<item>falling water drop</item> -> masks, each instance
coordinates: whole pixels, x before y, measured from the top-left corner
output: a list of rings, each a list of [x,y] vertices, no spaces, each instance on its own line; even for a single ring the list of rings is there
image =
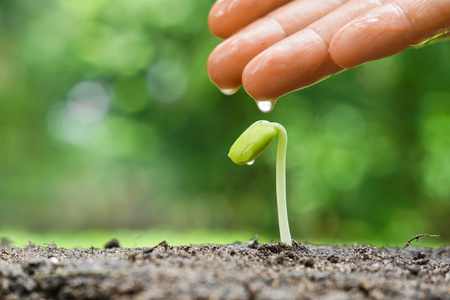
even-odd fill
[[[239,88],[239,87],[237,88],[221,89],[221,92],[226,95],[232,95],[237,92],[237,91]]]
[[[256,160],[253,160],[249,162],[248,161],[247,165],[253,165],[255,161]]]
[[[275,104],[276,100],[267,100],[263,101],[256,101],[256,103],[258,107],[261,112],[266,113],[270,112],[273,108]]]

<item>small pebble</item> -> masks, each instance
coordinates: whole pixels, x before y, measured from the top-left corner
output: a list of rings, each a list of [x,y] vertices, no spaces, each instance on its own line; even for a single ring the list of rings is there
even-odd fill
[[[330,261],[332,263],[336,263],[340,260],[339,259],[337,256],[333,255],[332,255],[327,258],[329,262]]]
[[[362,282],[360,287],[363,291],[367,292],[371,290],[373,287],[371,283],[367,282]]]
[[[314,259],[310,258],[308,258],[304,263],[305,267],[313,267],[315,262]]]
[[[408,268],[411,274],[415,275],[419,275],[417,274],[419,273],[421,268],[420,267],[416,265],[417,266],[412,266]]]
[[[104,248],[106,249],[115,248],[120,248],[120,245],[118,240],[114,238],[115,239],[110,240],[109,242],[105,244]]]
[[[417,258],[420,259],[422,259],[426,257],[426,254],[424,252],[420,252],[417,254]]]
[[[247,247],[249,248],[256,249],[259,245],[258,237],[256,237],[254,238],[247,243]]]
[[[276,260],[277,263],[281,265],[285,262],[285,258],[284,255],[277,255],[275,260]]]
[[[59,263],[59,259],[55,257],[52,257],[49,259],[51,263],[55,264]]]

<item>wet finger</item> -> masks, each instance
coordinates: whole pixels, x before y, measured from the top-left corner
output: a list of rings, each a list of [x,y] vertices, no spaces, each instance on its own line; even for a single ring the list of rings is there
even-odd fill
[[[450,29],[450,1],[446,0],[439,0],[435,1],[425,0],[399,0],[392,1],[372,10],[356,19],[343,28],[334,36],[330,45],[330,55],[336,63],[345,68],[351,68],[368,61],[374,60],[392,55],[404,50],[412,45],[415,45],[433,36],[442,31]]]
[[[326,77],[339,72],[342,68],[334,63],[328,52],[329,44],[333,36],[339,29],[358,16],[381,4],[383,1],[367,0],[353,0],[342,5],[319,20],[310,25],[305,29],[298,32],[277,43],[258,55],[248,63],[243,72],[242,77],[243,86],[250,95],[257,101],[273,100],[285,94],[312,84]]]
[[[280,41],[286,37],[304,28],[333,10],[348,0],[318,0],[314,1],[306,0],[297,0],[286,4],[272,12],[265,17],[261,18],[244,28],[236,34],[223,42],[214,49],[209,57],[207,67],[210,78],[225,93],[230,94],[236,90],[241,84],[242,71],[251,59],[272,45]]]
[[[209,12],[208,23],[210,29],[213,34],[220,38],[227,38],[240,29],[260,18],[291,0],[217,0]]]

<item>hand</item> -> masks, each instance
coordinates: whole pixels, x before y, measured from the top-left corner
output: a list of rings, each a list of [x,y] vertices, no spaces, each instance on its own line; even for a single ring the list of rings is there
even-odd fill
[[[292,0],[218,0],[211,9],[208,22],[212,33],[225,40],[213,50],[209,58],[207,67],[210,78],[225,94],[231,94],[242,85],[255,100],[274,100],[287,93],[315,83],[326,77],[345,69],[352,68],[363,63],[395,54],[442,32],[450,29],[450,0]]]

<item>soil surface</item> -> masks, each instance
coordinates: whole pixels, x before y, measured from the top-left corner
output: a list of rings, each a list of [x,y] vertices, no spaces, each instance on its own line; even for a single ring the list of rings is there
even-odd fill
[[[257,240],[229,245],[201,245],[171,246],[164,242],[156,246],[147,248],[118,248],[119,241],[111,240],[105,249],[62,249],[53,244],[44,247],[31,244],[23,249],[4,244],[0,248],[0,299],[329,299],[450,299],[450,246],[444,246],[439,249],[408,247],[399,255],[400,248],[379,248],[367,245],[316,245],[295,243],[291,248],[282,244],[259,244]]]

